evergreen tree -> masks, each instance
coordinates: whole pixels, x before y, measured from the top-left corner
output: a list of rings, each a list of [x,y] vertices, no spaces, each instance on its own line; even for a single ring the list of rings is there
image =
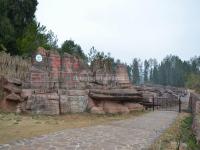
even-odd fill
[[[149,80],[152,84],[153,82],[153,69],[151,67],[150,72]]]
[[[148,61],[146,59],[144,62],[144,83],[148,82],[148,80],[149,78],[148,79],[149,73],[149,66],[150,66]]]
[[[160,83],[159,82],[158,78],[159,80],[158,73],[158,66],[154,66],[152,76],[152,82],[156,84]]]
[[[72,55],[74,55],[84,60],[85,61],[87,61],[87,57],[84,53],[81,47],[79,46],[81,45],[75,44],[73,40],[67,40],[62,44],[61,49],[62,52],[66,52]]]
[[[107,72],[113,73],[115,69],[117,64],[121,64],[120,60],[117,60],[115,63],[114,57],[113,59],[110,55],[110,53],[106,54],[104,54],[104,52],[97,51],[93,46],[90,50],[89,55],[88,53],[88,58],[90,66],[91,69],[94,74],[97,71],[101,71],[103,73],[109,73]]]
[[[131,68],[132,66],[132,74],[133,78],[132,76],[133,80],[133,84],[139,84],[140,82],[140,78],[139,65],[139,59],[135,58],[134,57],[132,64]]]
[[[19,49],[19,54],[27,56],[30,56],[32,52],[38,48],[39,46],[44,47],[44,48],[49,50],[50,49],[56,49],[58,48],[57,43],[57,38],[51,30],[47,32],[45,26],[41,26],[40,24],[35,21],[34,21],[28,25],[23,34],[20,38],[17,39],[17,46]]]
[[[1,48],[4,47],[8,50],[9,53],[14,54],[19,54],[19,49],[17,46],[17,40],[19,37],[20,39],[28,25],[32,22],[35,16],[36,7],[38,3],[37,4],[37,0],[0,0],[0,44]]]

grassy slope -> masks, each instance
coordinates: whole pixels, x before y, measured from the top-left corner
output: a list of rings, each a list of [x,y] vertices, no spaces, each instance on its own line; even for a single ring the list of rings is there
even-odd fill
[[[171,127],[163,133],[157,141],[153,144],[151,149],[154,150],[177,150],[179,146],[180,147],[181,143],[186,143],[187,145],[187,149],[190,150],[200,150],[200,145],[197,144],[191,128],[192,124],[192,117],[190,114],[186,113],[181,113]]]

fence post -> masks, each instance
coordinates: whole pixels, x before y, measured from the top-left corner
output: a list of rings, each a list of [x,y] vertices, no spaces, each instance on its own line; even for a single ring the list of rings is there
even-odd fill
[[[179,113],[181,113],[181,101],[180,96],[178,96],[179,104]]]
[[[154,95],[153,97],[153,112],[154,110]]]

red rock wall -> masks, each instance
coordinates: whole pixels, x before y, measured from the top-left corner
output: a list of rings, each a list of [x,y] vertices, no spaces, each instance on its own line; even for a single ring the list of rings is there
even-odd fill
[[[44,88],[57,89],[62,88],[69,89],[78,87],[79,85],[80,72],[82,71],[80,68],[80,60],[73,56],[68,54],[64,54],[62,57],[58,52],[54,51],[45,51],[45,50],[41,48],[40,47],[35,55],[33,55],[32,64],[33,64],[30,77],[31,85],[32,88]],[[37,54],[41,54],[43,58],[43,62],[38,62],[34,59]]]
[[[131,87],[131,85],[128,74],[127,67],[125,65],[121,64],[120,63],[117,67],[116,72],[116,79],[119,86],[123,88],[127,88]]]
[[[59,82],[61,67],[61,58],[59,54],[60,53],[54,52],[50,52],[49,55],[48,59],[49,59],[48,67],[49,69],[49,86],[50,88],[54,88],[58,89],[59,87]]]
[[[21,90],[22,86],[20,85],[22,85],[21,81],[16,79],[12,79],[3,77],[0,77],[0,81],[1,85],[0,83],[1,88],[0,86],[2,96],[0,100],[0,108],[5,111],[14,112],[16,112],[18,104],[23,101],[25,100],[21,97],[22,88]]]
[[[39,72],[32,70],[30,78],[31,84],[31,88],[35,89],[36,87],[36,89],[39,88],[46,89],[44,88],[49,88],[49,84],[48,83],[49,79],[48,74],[47,72]]]
[[[80,84],[80,80],[84,78],[81,77],[92,77],[93,79],[94,80],[107,86],[116,86],[116,83],[122,87],[130,87],[130,83],[128,75],[127,68],[125,65],[118,65],[117,67],[116,74],[98,72],[94,77],[92,74],[89,70],[84,72],[84,70],[86,70],[86,67],[84,68],[83,62],[79,59],[69,54],[65,53],[61,55],[56,51],[47,51],[43,48],[39,48],[37,52],[33,55],[32,60],[32,67],[30,79],[31,83],[31,88],[38,88],[59,89],[59,88],[66,89],[72,89],[81,88],[85,86],[82,81]],[[41,54],[43,58],[43,62],[38,62],[34,59],[37,54]],[[88,81],[84,82],[87,83]]]

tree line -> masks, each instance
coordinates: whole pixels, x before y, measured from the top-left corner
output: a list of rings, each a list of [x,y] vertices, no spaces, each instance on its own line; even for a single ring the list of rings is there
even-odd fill
[[[198,58],[197,56],[192,58],[188,61],[184,61],[182,60],[177,56],[171,55],[167,55],[160,63],[155,59],[144,60],[144,62],[137,58],[134,58],[132,64],[128,66],[129,70],[129,76],[133,83],[134,84],[149,84],[147,83],[155,84],[168,85],[173,86],[182,87],[186,86],[191,88],[200,89],[200,55]]]

